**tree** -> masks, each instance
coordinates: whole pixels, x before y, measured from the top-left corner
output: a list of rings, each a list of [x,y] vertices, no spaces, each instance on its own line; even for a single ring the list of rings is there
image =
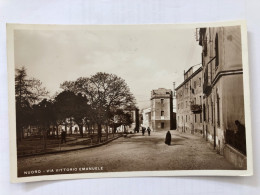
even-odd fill
[[[69,91],[63,91],[56,96],[54,100],[55,113],[56,117],[55,117],[57,121],[56,120],[57,129],[59,125],[64,124],[65,126],[66,132],[67,130],[68,119],[71,119],[73,116],[74,111],[73,111],[76,105],[75,102],[75,95],[73,92]]]
[[[30,124],[30,119],[33,113],[32,112],[32,104],[37,103],[35,102],[39,101],[49,93],[41,86],[42,84],[39,80],[32,78],[27,78],[27,76],[26,69],[23,67],[19,69],[16,69],[15,82],[15,87],[16,109],[16,125],[17,139],[20,140],[23,138],[23,128],[28,125]]]
[[[128,111],[125,111],[121,109],[119,109],[114,113],[113,114],[113,119],[112,117],[110,121],[111,121],[110,126],[113,127],[113,133],[115,133],[117,127],[122,126],[120,125],[126,126],[132,124],[133,121],[131,115]]]
[[[66,90],[62,92],[55,97],[55,109],[56,119],[59,121],[63,121],[61,122],[65,124],[66,127],[67,119],[70,119],[70,123],[75,122],[79,127],[79,131],[82,137],[83,137],[83,127],[85,124],[88,117],[88,114],[90,110],[90,105],[89,107],[88,102],[85,96],[80,93],[76,94],[74,92]],[[72,134],[72,130],[71,128],[71,132]]]
[[[73,118],[75,122],[79,127],[79,131],[82,138],[83,136],[83,126],[87,123],[88,115],[89,117],[90,105],[89,107],[88,102],[85,96],[84,96],[80,93],[74,96],[75,100],[74,99],[75,107],[73,109]]]
[[[98,133],[99,141],[101,140],[102,132],[102,125],[108,126],[109,122],[110,114],[115,110],[120,109],[124,109],[129,107],[133,107],[135,104],[135,100],[132,93],[131,93],[129,88],[126,83],[123,79],[113,74],[103,73],[104,72],[99,72],[89,78],[82,77],[73,82],[64,82],[61,86],[61,88],[86,95],[90,105],[93,117],[92,118],[98,127]]]
[[[54,115],[53,108],[53,102],[49,100],[45,99],[42,100],[42,101],[37,104],[33,105],[34,121],[34,122],[38,127],[41,133],[42,137],[44,141],[44,150],[46,147],[47,136],[48,136],[50,132],[50,127],[53,122]]]

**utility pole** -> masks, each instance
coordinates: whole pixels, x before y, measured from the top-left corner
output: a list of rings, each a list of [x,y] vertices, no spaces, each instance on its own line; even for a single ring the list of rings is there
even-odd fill
[[[176,97],[175,86],[175,82],[173,82],[173,98],[172,96],[173,100],[173,112],[176,112],[176,101],[175,103]]]
[[[171,110],[172,114],[172,119],[171,117],[172,123],[171,121],[172,129],[174,129],[174,131],[177,127],[176,112],[177,112],[176,108],[177,110],[176,105],[176,97],[175,86],[175,82],[173,82],[173,87],[172,102],[172,112]]]

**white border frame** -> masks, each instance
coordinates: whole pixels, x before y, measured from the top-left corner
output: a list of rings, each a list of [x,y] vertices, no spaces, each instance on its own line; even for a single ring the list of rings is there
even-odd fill
[[[36,25],[30,24],[7,24],[7,53],[8,75],[8,97],[9,115],[10,149],[10,174],[11,182],[15,183],[22,182],[28,182],[46,180],[72,179],[89,178],[121,177],[142,177],[159,176],[157,177],[166,176],[249,176],[253,175],[253,160],[251,128],[250,92],[249,73],[248,57],[247,34],[246,21],[232,21],[230,22],[197,23],[195,24],[157,24],[134,25],[50,25],[40,24]],[[14,45],[14,30],[49,30],[53,29],[58,30],[71,30],[94,29],[112,29],[115,27],[122,27],[125,29],[131,29],[135,27],[140,29],[143,28],[147,29],[154,28],[155,25],[159,26],[160,28],[171,29],[178,29],[206,27],[233,26],[237,25],[241,26],[242,58],[243,70],[244,97],[246,134],[247,162],[247,170],[184,170],[162,171],[148,171],[126,172],[117,172],[95,173],[80,173],[56,175],[35,176],[27,177],[17,177],[17,161],[16,138],[15,93],[15,84]]]

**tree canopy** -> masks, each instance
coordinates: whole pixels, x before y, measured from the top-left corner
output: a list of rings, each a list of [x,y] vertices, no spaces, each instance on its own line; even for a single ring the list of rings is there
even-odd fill
[[[113,113],[120,109],[122,110],[124,109],[135,108],[135,99],[129,88],[126,83],[123,79],[115,75],[102,72],[99,72],[89,78],[85,77],[81,77],[75,81],[67,81],[61,84],[61,88],[71,91],[77,94],[80,93],[85,95],[89,102],[91,109],[92,113],[95,117],[93,119],[97,123],[98,127],[98,132],[101,136],[101,124],[109,124],[109,116]]]
[[[47,96],[48,93],[44,87],[42,87],[42,83],[38,80],[34,78],[28,78],[26,71],[27,70],[23,67],[19,69],[16,69],[15,82],[15,90],[16,108],[16,112],[17,138],[20,139],[23,137],[22,130],[23,127],[30,124],[32,121],[33,113],[32,106],[33,104],[38,102],[42,99]]]
[[[29,124],[39,124],[43,129],[47,129],[51,126],[56,126],[57,134],[58,137],[58,125],[67,125],[68,119],[79,126],[80,135],[83,136],[83,126],[87,124],[96,124],[98,127],[98,136],[101,140],[102,132],[102,125],[115,127],[121,124],[131,124],[131,116],[125,111],[135,109],[135,99],[128,86],[124,80],[114,74],[99,72],[90,77],[81,77],[74,81],[66,81],[61,84],[63,91],[59,93],[52,99],[47,99],[46,96],[48,93],[39,80],[33,78],[29,79],[27,76],[25,68],[16,69],[15,83],[17,114],[18,127],[21,128]],[[118,120],[114,120],[116,116]]]

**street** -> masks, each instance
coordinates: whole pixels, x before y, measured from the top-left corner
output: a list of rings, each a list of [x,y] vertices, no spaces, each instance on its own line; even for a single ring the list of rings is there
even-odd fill
[[[202,137],[179,132],[175,131],[171,131],[172,137],[172,145],[168,146],[164,142],[166,131],[159,132],[152,132],[150,137],[147,133],[143,137],[141,133],[135,134],[130,134],[126,137],[122,137],[101,147],[87,149],[63,153],[52,154],[48,154],[40,156],[27,157],[18,159],[18,176],[28,176],[24,173],[34,170],[40,170],[40,174],[62,174],[59,172],[55,172],[56,169],[69,168],[77,168],[77,171],[72,171],[62,172],[63,173],[80,173],[79,168],[88,167],[102,167],[103,172],[137,171],[173,170],[220,170],[218,169],[231,170],[236,168],[225,160],[224,157],[216,153]],[[101,170],[89,170],[83,172],[97,172]],[[39,174],[33,172],[30,176]]]

